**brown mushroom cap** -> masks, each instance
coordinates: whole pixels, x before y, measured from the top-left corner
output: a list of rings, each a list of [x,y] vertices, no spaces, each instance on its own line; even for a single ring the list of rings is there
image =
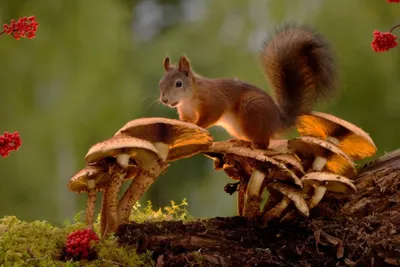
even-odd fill
[[[306,115],[303,115],[298,118],[296,127],[299,133],[304,136],[311,136],[318,137],[322,139],[326,139],[329,137],[337,138],[340,142],[339,146],[351,159],[361,159],[372,156],[376,153],[377,149],[370,135],[355,125],[330,114],[313,111]]]
[[[291,182],[301,187],[303,186],[299,178],[289,169],[283,164],[276,160],[271,157],[265,156],[266,151],[259,150],[255,149],[236,147],[232,147],[225,151],[225,153],[229,158],[232,154],[238,162],[239,161],[241,165],[245,165],[249,167],[246,168],[250,175],[255,166],[257,166],[257,170],[265,174],[266,178],[270,178],[279,180],[283,180]],[[271,169],[274,170],[279,170],[280,175],[274,175],[273,171],[271,176]]]
[[[153,143],[161,142],[169,145],[169,151],[167,161],[171,161],[189,157],[200,152],[212,144],[213,138],[207,130],[196,125],[178,120],[163,118],[139,118],[131,121],[125,124],[115,135],[123,133],[124,134],[146,140]]]
[[[283,164],[289,169],[293,171],[296,175],[300,176],[304,175],[305,172],[301,163],[301,160],[296,154],[292,153],[287,153],[283,154],[284,153],[275,156],[272,156],[273,159]]]
[[[339,174],[347,174],[353,176],[356,172],[356,170],[353,161],[339,148],[335,145],[330,142],[313,137],[309,136],[302,136],[294,139],[290,140],[288,145],[290,150],[296,153],[306,157],[321,157],[326,158],[328,154],[326,166],[324,168],[334,173]]]
[[[301,180],[305,186],[321,186],[326,187],[328,191],[335,193],[355,193],[357,189],[351,181],[351,180],[343,176],[328,172],[310,172],[303,176]]]
[[[270,192],[274,190],[278,191],[292,201],[300,213],[304,216],[308,217],[309,215],[309,209],[307,204],[304,198],[302,191],[296,187],[285,184],[284,183],[274,182],[267,186],[267,187]]]
[[[89,191],[88,190],[87,180],[92,179],[94,179],[96,184],[96,189],[98,190],[105,189],[109,181],[109,177],[108,173],[105,173],[102,168],[95,166],[87,166],[81,170],[73,176],[70,180],[67,185],[67,188],[71,191],[78,193],[85,192]]]
[[[326,187],[328,191],[336,193],[352,193],[356,192],[356,188],[352,182],[348,178],[335,174],[327,172],[310,172],[302,177],[302,181],[305,187],[312,186],[312,185],[317,186],[322,186]]]
[[[89,165],[82,169],[71,178],[67,185],[67,187],[69,190],[77,193],[88,192],[89,189],[87,183],[88,180],[91,179],[95,180],[95,187],[97,191],[105,190],[107,187],[111,179],[111,175],[107,171],[107,170],[99,166],[93,165]],[[125,180],[133,179],[140,170],[138,166],[130,165],[128,167],[127,174],[124,179]]]
[[[85,157],[86,162],[89,164],[98,162],[106,158],[111,157],[118,157],[116,156],[123,153],[129,155],[134,158],[138,161],[154,161],[160,158],[160,156],[157,150],[150,142],[140,139],[124,135],[118,135],[104,141],[98,143],[92,146]]]

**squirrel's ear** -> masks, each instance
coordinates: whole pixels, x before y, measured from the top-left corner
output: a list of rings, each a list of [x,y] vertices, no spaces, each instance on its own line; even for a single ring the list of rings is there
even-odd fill
[[[167,71],[168,71],[168,70],[170,67],[170,59],[169,57],[165,57],[163,61],[164,70]]]
[[[181,56],[179,62],[179,66],[178,70],[185,73],[187,77],[191,72],[191,65],[189,59],[185,56]]]

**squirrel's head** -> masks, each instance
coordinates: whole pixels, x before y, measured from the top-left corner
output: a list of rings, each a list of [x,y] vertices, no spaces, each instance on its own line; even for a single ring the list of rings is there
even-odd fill
[[[190,63],[189,59],[185,56],[181,56],[180,58],[178,67],[172,65],[169,57],[165,57],[163,61],[164,70],[164,74],[159,84],[160,88],[160,100],[162,103],[171,107],[176,107],[184,101],[190,99],[192,96],[192,84],[193,74]]]

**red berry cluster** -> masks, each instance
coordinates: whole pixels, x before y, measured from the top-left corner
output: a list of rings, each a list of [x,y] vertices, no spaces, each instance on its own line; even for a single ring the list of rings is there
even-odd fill
[[[394,35],[390,32],[381,32],[376,30],[373,32],[374,38],[374,39],[371,44],[372,48],[375,52],[383,52],[387,51],[392,48],[396,47],[398,44],[396,40],[397,36]]]
[[[400,26],[400,25],[396,25],[388,32],[381,32],[377,30],[376,29],[373,33],[374,38],[371,44],[373,51],[378,52],[385,52],[391,49],[396,47],[398,44],[396,40],[397,38],[398,37],[391,33],[396,28]],[[400,0],[387,0],[388,3],[400,3]]]
[[[67,238],[66,250],[69,257],[77,259],[87,259],[89,255],[89,252],[92,246],[99,241],[99,239],[95,232],[91,229],[87,228],[88,229],[78,230],[76,231],[71,233]]]
[[[6,157],[8,156],[11,151],[16,150],[22,145],[22,141],[18,132],[10,133],[6,132],[5,131],[3,135],[0,135],[0,155],[5,158]]]
[[[34,38],[39,24],[36,20],[35,16],[32,16],[28,17],[23,17],[18,20],[19,21],[11,20],[10,24],[3,24],[3,32],[0,34],[4,33],[13,35],[14,38],[18,40],[22,37],[22,38],[26,37],[30,39]]]

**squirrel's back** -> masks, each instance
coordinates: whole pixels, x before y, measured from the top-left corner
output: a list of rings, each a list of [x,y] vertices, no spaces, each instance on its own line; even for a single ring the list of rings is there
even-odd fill
[[[274,91],[277,104],[281,112],[284,128],[291,127],[295,122],[297,117],[312,110],[314,104],[320,99],[331,96],[337,90],[337,85],[338,75],[334,58],[329,44],[326,39],[313,29],[306,27],[293,24],[287,24],[270,36],[263,46],[261,54],[261,62],[269,84]]]

